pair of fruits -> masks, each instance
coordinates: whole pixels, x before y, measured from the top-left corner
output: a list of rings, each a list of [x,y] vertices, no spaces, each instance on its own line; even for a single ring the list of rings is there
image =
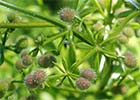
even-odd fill
[[[28,88],[35,88],[39,86],[45,81],[46,77],[46,72],[40,69],[36,71],[32,74],[33,73],[30,74],[25,77],[25,83]]]
[[[96,75],[95,70],[94,72],[91,68],[87,68],[83,70],[82,70],[80,74],[80,77],[76,79],[76,85],[79,89],[84,90],[89,88],[91,83],[89,82],[95,79],[96,77]]]

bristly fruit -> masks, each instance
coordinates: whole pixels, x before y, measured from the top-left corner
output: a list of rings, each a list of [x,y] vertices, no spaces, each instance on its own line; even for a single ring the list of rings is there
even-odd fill
[[[26,50],[22,50],[20,55],[21,57],[21,58],[27,55],[29,55],[29,54]]]
[[[18,71],[22,71],[25,67],[26,68],[23,64],[21,60],[22,59],[20,59],[16,61],[15,65]]]
[[[76,80],[76,85],[79,89],[84,90],[89,88],[90,86],[90,81],[82,77],[78,78]]]
[[[28,46],[28,39],[25,37],[21,38],[17,41],[17,42],[15,46],[16,47],[15,52],[19,53]]]
[[[35,88],[39,85],[38,84],[34,82],[33,76],[34,75],[30,74],[26,76],[25,80],[25,84],[26,84],[28,88]]]
[[[125,52],[127,53],[124,53],[124,58],[125,56],[124,60],[124,64],[129,68],[134,68],[136,65],[136,59],[133,53],[129,52]]]
[[[33,78],[34,82],[38,84],[42,84],[45,80],[46,76],[46,72],[45,72],[42,70],[38,70],[33,73]]]
[[[119,86],[115,86],[110,90],[115,94],[126,94],[128,90],[128,88],[125,84],[120,84]]]
[[[96,78],[96,74],[94,70],[93,72],[93,69],[89,68],[87,68],[85,69],[80,72],[80,76],[85,78],[89,80],[90,81],[91,81]]]
[[[68,8],[64,8],[60,10],[59,15],[60,19],[66,22],[72,22],[72,20],[73,20],[76,13],[74,9]]]
[[[124,44],[128,43],[129,40],[128,37],[123,34],[119,34],[118,36],[118,40],[122,43]]]
[[[38,63],[40,66],[41,67],[47,68],[48,67],[53,67],[55,62],[56,62],[56,58],[51,54],[44,54],[46,55],[41,55],[38,59]]]
[[[129,38],[133,36],[134,34],[134,30],[131,28],[129,27],[127,27],[123,29],[123,34]]]
[[[31,65],[33,61],[31,56],[30,55],[26,55],[21,58],[22,60],[23,65],[27,66]]]

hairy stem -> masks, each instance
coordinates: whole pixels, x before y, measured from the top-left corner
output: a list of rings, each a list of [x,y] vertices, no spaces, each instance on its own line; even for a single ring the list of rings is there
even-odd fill
[[[34,17],[47,21],[57,26],[64,28],[66,28],[66,25],[62,22],[58,20],[51,17],[45,16],[43,16],[39,14],[35,13],[31,11],[26,10],[22,8],[18,7],[6,2],[2,1],[0,1],[0,5],[4,6],[11,9],[21,12],[25,14],[27,14]]]
[[[29,22],[22,22],[20,23],[2,23],[0,24],[0,28],[33,28],[38,27],[36,28],[45,27],[53,27],[55,26],[46,22],[31,22],[33,23]]]

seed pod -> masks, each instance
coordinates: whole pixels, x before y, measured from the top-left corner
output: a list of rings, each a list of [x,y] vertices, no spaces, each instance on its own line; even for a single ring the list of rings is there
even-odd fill
[[[110,90],[115,94],[126,94],[128,90],[128,88],[125,84],[120,84],[119,86],[115,86]]]
[[[124,58],[125,56],[124,60],[124,64],[129,68],[134,68],[136,65],[136,59],[134,55],[132,55],[134,54],[130,52],[126,52],[125,54],[124,52]]]
[[[96,78],[96,75],[95,70],[94,72],[91,68],[87,68],[85,69],[80,72],[80,76],[85,78],[89,80],[90,81],[91,81]]]
[[[123,29],[123,34],[129,38],[133,36],[134,34],[134,30],[131,28],[129,27],[127,27]]]
[[[60,19],[66,22],[72,22],[72,20],[73,20],[76,13],[74,9],[68,8],[64,8],[60,10],[59,15]]]
[[[27,66],[31,65],[33,61],[31,56],[30,55],[26,55],[22,57],[22,61],[23,65]]]
[[[18,70],[21,71],[25,68],[26,68],[23,64],[21,60],[22,59],[20,59],[16,61],[15,65]]]
[[[15,47],[17,48],[14,50],[18,53],[19,53],[28,46],[28,39],[24,37],[24,38],[19,39],[16,44]]]
[[[21,58],[27,55],[29,55],[27,51],[26,50],[22,50],[20,55],[21,57]]]
[[[46,73],[42,70],[38,70],[34,72],[33,75],[34,82],[38,84],[42,84],[45,80],[46,76]]]
[[[118,39],[121,43],[125,44],[128,43],[129,40],[128,37],[127,38],[124,34],[120,34],[118,35]]]
[[[86,79],[82,77],[78,78],[77,77],[76,84],[76,85],[79,89],[84,90],[89,88],[90,86],[90,82]]]
[[[25,84],[26,84],[28,88],[35,88],[39,85],[38,84],[34,82],[33,76],[34,75],[30,74],[26,76],[25,80]]]
[[[48,67],[53,67],[55,62],[56,62],[56,58],[51,54],[47,54],[40,56],[38,59],[38,63],[40,66],[41,67],[47,68]]]

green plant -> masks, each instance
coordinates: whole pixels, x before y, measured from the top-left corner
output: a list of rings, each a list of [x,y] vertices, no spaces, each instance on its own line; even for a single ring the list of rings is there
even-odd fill
[[[1,91],[0,97],[5,100],[11,99],[18,100],[34,99],[34,97],[39,100],[49,99],[56,100],[90,100],[88,99],[97,100],[107,99],[116,100],[131,100],[133,99],[140,100],[139,83],[139,72],[140,66],[139,59],[139,45],[140,11],[140,4],[138,0],[54,0],[53,2],[50,0],[38,0],[34,1],[30,0],[24,1],[26,0],[4,0],[0,2],[0,15],[0,40],[0,79],[2,80],[9,79],[6,85],[0,84],[3,87]],[[129,88],[126,90],[124,83]],[[57,6],[51,6],[56,3]],[[88,69],[84,68],[89,65]],[[49,95],[48,98],[44,96]],[[123,53],[129,51],[129,53]]]

